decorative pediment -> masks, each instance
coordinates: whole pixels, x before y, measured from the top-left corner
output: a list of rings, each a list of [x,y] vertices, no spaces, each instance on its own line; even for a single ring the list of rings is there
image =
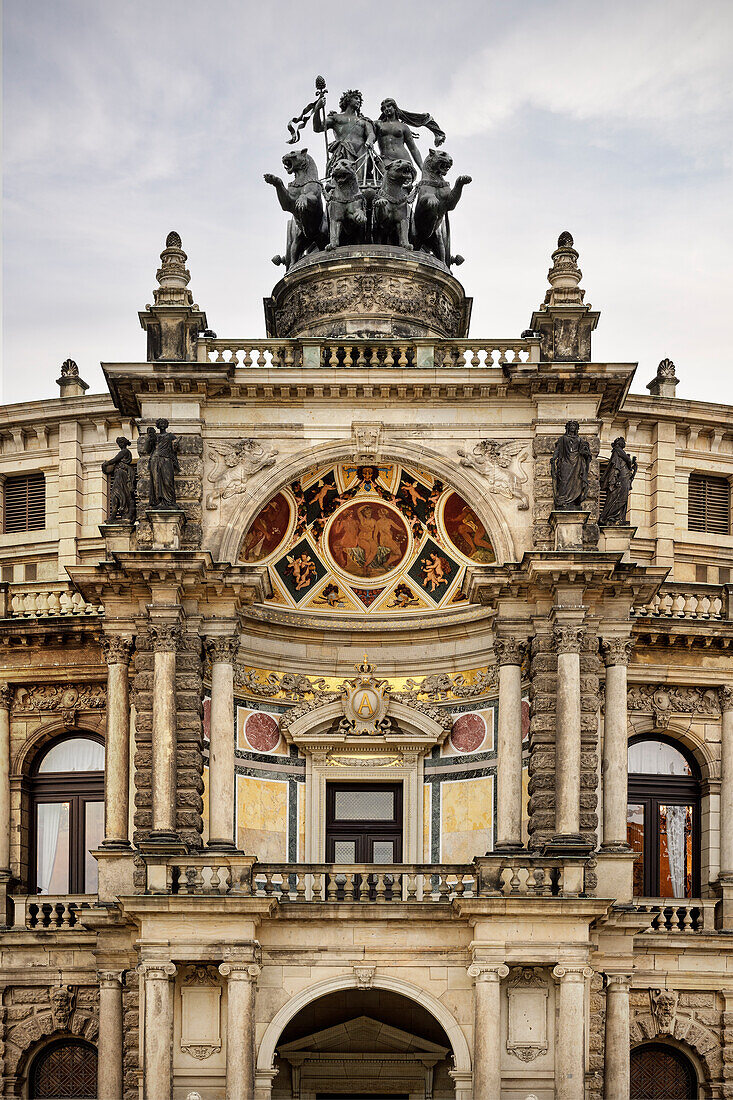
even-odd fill
[[[414,1054],[441,1059],[447,1056],[448,1049],[405,1031],[385,1024],[365,1015],[356,1018],[279,1046],[278,1054],[289,1059],[291,1055],[306,1055],[312,1053]]]

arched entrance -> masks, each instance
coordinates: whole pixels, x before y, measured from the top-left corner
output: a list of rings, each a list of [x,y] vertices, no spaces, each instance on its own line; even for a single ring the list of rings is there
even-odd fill
[[[91,1044],[77,1038],[62,1038],[43,1048],[34,1058],[29,1071],[29,1097],[33,1100],[48,1098],[55,1100],[78,1100],[97,1097],[97,1051]]]
[[[432,1096],[436,1100],[468,1100],[471,1094],[470,1055],[462,1030],[443,1004],[422,989],[396,978],[375,976],[369,988],[361,988],[353,975],[322,982],[292,998],[276,1015],[262,1039],[257,1060],[257,1099],[273,1096],[287,1100],[293,1097],[321,1100],[367,1094],[372,1098]]]
[[[631,1054],[631,1083],[630,1096],[631,1100],[696,1100],[698,1095],[697,1076],[691,1061],[677,1048],[663,1043],[648,1043],[634,1049]]]

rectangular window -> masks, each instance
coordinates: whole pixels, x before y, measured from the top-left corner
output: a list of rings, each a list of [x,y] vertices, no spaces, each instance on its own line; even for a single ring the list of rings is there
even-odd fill
[[[636,854],[633,866],[633,894],[637,897],[643,897],[646,893],[644,878],[644,822],[645,808],[643,804],[629,803],[627,810],[627,824],[628,844]]]
[[[69,893],[70,819],[70,802],[49,802],[37,804],[36,847],[37,893],[42,894],[62,895]]]
[[[730,534],[730,484],[727,478],[694,473],[689,476],[688,491],[688,530],[726,535]]]
[[[4,508],[4,529],[6,533],[23,531],[40,530],[45,529],[45,479],[43,473],[37,472],[31,474],[9,477],[5,480],[3,488]]]

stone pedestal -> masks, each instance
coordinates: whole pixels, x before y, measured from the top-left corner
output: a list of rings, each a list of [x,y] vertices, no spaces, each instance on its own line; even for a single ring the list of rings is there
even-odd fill
[[[99,525],[99,531],[105,541],[106,552],[108,556],[116,553],[129,551],[131,548],[131,542],[134,529],[134,525],[129,523],[107,523]]]
[[[599,528],[600,536],[598,548],[600,552],[610,554],[622,554],[621,560],[623,564],[628,564],[630,560],[630,550],[631,542],[636,533],[637,528],[627,525],[620,525],[614,526],[604,525]]]
[[[185,521],[185,514],[179,509],[148,509],[145,514],[151,525],[152,530],[153,550],[166,550],[175,551],[180,550],[181,538]]]
[[[588,513],[580,510],[556,510],[550,513],[550,526],[556,551],[574,551],[583,549],[583,531],[589,517]]]
[[[466,297],[463,287],[440,261],[425,253],[416,253],[384,244],[339,247],[335,254],[320,252],[304,257],[290,269],[264,302],[268,338],[324,337],[331,340],[338,338],[404,337],[408,342],[411,337],[461,338],[467,334],[472,300]]]

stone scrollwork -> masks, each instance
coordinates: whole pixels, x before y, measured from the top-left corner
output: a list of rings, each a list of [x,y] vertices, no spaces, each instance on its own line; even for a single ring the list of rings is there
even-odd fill
[[[106,705],[106,684],[75,684],[73,685],[46,685],[30,687],[18,687],[15,697],[15,704],[18,709],[36,711],[60,711],[67,715],[72,715],[81,710],[103,710]]]
[[[667,729],[674,714],[684,714],[717,717],[720,713],[719,689],[709,688],[675,687],[664,685],[644,685],[634,684],[629,687],[627,698],[627,708],[630,713],[652,713],[656,728]]]
[[[394,693],[394,697],[413,705],[421,695],[431,700],[440,701],[452,698],[471,698],[486,694],[498,688],[498,666],[491,666],[485,671],[479,672],[471,681],[461,674],[453,676],[443,673],[430,674],[419,681],[407,679],[405,692]]]
[[[484,439],[477,442],[470,452],[461,449],[457,452],[462,466],[475,469],[486,479],[488,492],[507,499],[517,499],[519,511],[527,511],[530,506],[530,500],[524,488],[530,478],[523,466],[529,456],[529,444],[522,442],[517,443],[503,442],[493,439]]]
[[[301,700],[308,696],[316,696],[328,691],[325,679],[321,678],[313,680],[302,674],[278,674],[272,671],[263,680],[256,670],[239,667],[235,668],[234,680],[236,688],[267,699],[279,696],[292,700]],[[330,693],[334,698],[337,693]]]
[[[207,480],[213,487],[206,495],[206,508],[213,511],[219,503],[244,492],[249,478],[261,470],[271,467],[275,464],[278,451],[254,438],[243,438],[232,444],[221,442],[208,444],[207,451],[212,467],[207,476]]]
[[[372,989],[376,967],[372,965],[354,965],[354,973],[357,988],[363,990]]]

